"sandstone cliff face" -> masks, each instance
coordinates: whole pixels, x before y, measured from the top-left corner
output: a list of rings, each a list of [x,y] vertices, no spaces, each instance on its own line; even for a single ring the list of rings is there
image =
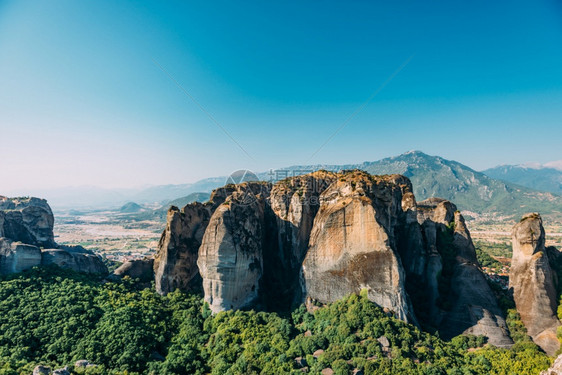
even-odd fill
[[[299,303],[303,297],[301,291],[299,276],[302,264],[307,252],[314,219],[320,206],[320,195],[330,184],[336,180],[336,174],[331,172],[320,171],[284,180],[274,185],[269,198],[269,204],[275,221],[270,225],[276,234],[273,239],[273,249],[267,253],[271,256],[265,258],[264,270],[267,280],[264,281],[269,289],[278,291],[276,298],[282,304],[288,305]]]
[[[36,198],[14,198],[0,197],[0,274],[20,272],[29,268],[43,264],[55,264],[61,267],[72,269],[79,272],[94,273],[107,273],[107,269],[100,257],[80,247],[59,247],[54,240],[53,230],[54,218],[50,207],[45,200]],[[39,247],[47,249],[42,251]]]
[[[491,344],[500,347],[510,347],[513,343],[509,336],[507,325],[495,297],[479,267],[474,246],[464,219],[454,204],[445,200],[432,198],[418,204],[418,219],[424,232],[425,244],[429,257],[426,281],[426,290],[430,303],[429,324],[438,329],[442,337],[449,339],[462,333],[487,336]]]
[[[6,238],[0,238],[0,274],[8,274],[21,272],[41,264],[41,250],[35,246],[12,241]]]
[[[557,304],[557,299],[555,277],[545,250],[545,234],[540,215],[534,213],[525,215],[518,224],[514,226],[512,233],[513,256],[510,274],[510,286],[513,290],[513,294],[517,309],[526,328],[528,333],[538,345],[551,356],[559,349],[560,345],[556,335],[556,330],[560,323],[556,316]]]
[[[36,198],[12,198],[0,197],[0,237],[7,237],[14,241],[18,241],[35,246],[46,247],[55,247],[53,231],[54,219],[51,209],[45,200]]]
[[[211,209],[209,205],[195,202],[184,207],[181,212],[177,207],[171,207],[168,212],[167,221],[167,226],[161,237],[158,250],[154,262],[154,270],[156,289],[160,294],[166,294],[176,289],[185,290],[192,289],[199,273],[197,266],[197,258],[200,245],[211,216]]]
[[[200,246],[197,263],[202,278],[205,298],[213,312],[232,309],[239,309],[249,306],[257,300],[260,286],[260,281],[263,274],[263,252],[266,226],[264,213],[270,186],[259,182],[247,182],[236,186],[236,190],[231,193],[222,204],[218,206],[211,217]]]
[[[229,185],[215,191],[209,203],[188,205],[181,211],[172,208],[154,265],[159,292],[164,293],[175,288],[184,288],[200,273],[205,298],[213,312],[250,307],[288,310],[296,303],[304,301],[328,303],[365,288],[370,299],[381,306],[395,312],[397,317],[416,324],[418,311],[422,325],[441,330],[445,338],[464,333],[483,334],[489,337],[489,342],[498,346],[512,345],[504,320],[484,276],[479,267],[471,238],[463,218],[452,203],[441,199],[431,199],[417,204],[409,180],[402,175],[373,176],[361,171],[334,173],[321,171],[284,180],[272,185],[257,182]]]
[[[308,252],[303,264],[305,287],[307,296],[322,303],[332,302],[351,293],[357,293],[367,288],[369,299],[380,305],[393,310],[400,319],[415,322],[415,317],[405,290],[405,273],[395,247],[394,227],[402,213],[402,190],[400,184],[408,185],[409,181],[401,176],[392,176],[378,177],[358,171],[345,175],[332,184],[320,197],[320,208],[315,220],[311,234]]]
[[[62,268],[65,268],[73,270],[77,272],[103,274],[107,274],[108,270],[100,257],[79,247],[74,248],[70,247],[62,249],[46,249],[41,252],[41,264],[46,265],[54,264]]]
[[[157,293],[166,294],[177,289],[185,291],[201,290],[202,286],[200,274],[197,264],[198,254],[202,239],[212,214],[233,192],[237,191],[236,185],[227,185],[213,191],[209,201],[203,204],[198,202],[190,203],[180,210],[174,206],[170,207],[167,216],[167,225],[160,239],[157,252],[154,259],[153,269]]]

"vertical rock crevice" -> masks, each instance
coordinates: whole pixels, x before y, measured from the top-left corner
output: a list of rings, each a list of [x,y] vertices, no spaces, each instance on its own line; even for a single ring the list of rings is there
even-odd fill
[[[365,289],[369,299],[406,321],[439,331],[447,338],[463,333],[485,334],[493,345],[508,347],[511,343],[505,321],[476,259],[475,250],[463,217],[451,202],[435,198],[416,203],[409,178],[398,175],[373,176],[361,170],[333,173],[321,171],[280,181],[273,185],[260,182],[248,182],[217,189],[208,203],[187,205],[181,212],[176,209],[169,212],[168,221],[154,265],[160,292],[186,287],[196,274],[200,274],[204,295],[213,312],[232,309],[255,308],[280,311],[287,311],[302,301],[328,303]]]

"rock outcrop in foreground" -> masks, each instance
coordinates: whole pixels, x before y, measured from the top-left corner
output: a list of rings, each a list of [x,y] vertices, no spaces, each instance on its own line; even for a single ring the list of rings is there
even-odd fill
[[[107,273],[107,268],[100,257],[80,247],[62,247],[55,244],[53,231],[54,219],[51,209],[45,200],[36,198],[9,198],[0,196],[0,274],[18,273],[36,266],[53,264],[80,272],[93,273]]]
[[[165,294],[176,289],[187,290],[192,288],[193,280],[197,278],[199,272],[196,265],[198,252],[202,239],[210,218],[211,212],[209,205],[195,203],[185,207],[182,211],[173,206],[168,210],[167,219],[167,226],[159,242],[159,250],[154,261],[154,269],[156,289],[160,293]]]
[[[556,315],[558,302],[557,297],[557,283],[556,276],[551,267],[545,245],[545,233],[540,215],[536,213],[531,213],[524,216],[519,223],[514,226],[512,234],[513,255],[509,279],[510,288],[512,288],[517,311],[518,311],[529,335],[537,345],[550,355],[554,355],[561,346],[556,335],[557,327],[561,324]]]
[[[142,259],[131,260],[124,263],[116,269],[114,271],[109,278],[112,280],[117,280],[127,276],[133,279],[137,279],[143,283],[150,283],[154,278],[153,268],[154,266],[154,258],[146,258]]]
[[[54,219],[51,209],[44,199],[24,197],[25,198],[9,198],[0,196],[0,237],[5,237],[12,240],[35,246],[47,248],[56,246],[54,239],[53,229]]]
[[[422,281],[425,285],[424,289],[429,302],[429,316],[424,320],[440,332],[441,337],[449,339],[462,333],[487,336],[491,344],[500,347],[510,347],[513,343],[509,337],[507,325],[493,293],[480,269],[471,237],[463,217],[455,205],[445,200],[432,198],[418,203],[418,220],[424,233],[424,244],[427,257],[426,276]],[[419,292],[410,286],[411,292],[419,296]]]
[[[334,301],[347,295],[365,290],[370,300],[387,309],[403,320],[441,331],[446,339],[462,333],[485,334],[493,345],[505,347],[512,344],[504,319],[476,259],[475,249],[463,218],[452,203],[439,198],[417,203],[409,179],[401,175],[375,176],[357,170],[338,173],[322,171],[283,180],[273,185],[261,182],[247,182],[218,189],[213,194],[210,202],[189,204],[182,209],[172,208],[168,214],[168,224],[162,236],[154,265],[157,290],[164,294],[177,289],[188,290],[199,287],[204,290],[205,298],[214,312],[252,307],[277,310],[287,310],[304,301],[310,306]]]
[[[41,264],[46,265],[54,264],[62,268],[67,268],[77,272],[107,274],[107,268],[100,257],[92,252],[86,250],[80,247],[64,247],[66,248],[54,249],[47,249],[42,251],[42,257]]]
[[[37,266],[41,264],[42,256],[41,250],[35,246],[12,241],[6,238],[0,238],[0,274],[8,274],[21,272],[27,269]]]
[[[405,288],[406,275],[396,248],[395,228],[402,214],[402,196],[404,191],[412,191],[408,179],[402,176],[372,176],[365,173],[356,173],[343,176],[330,185],[321,195],[320,207],[311,232],[308,251],[303,266],[306,293],[310,299],[323,303],[328,303],[342,298],[351,293],[356,293],[362,289],[366,289],[370,300],[395,312],[400,319],[411,322],[417,322]]]
[[[230,309],[238,309],[251,306],[257,299],[263,274],[264,252],[267,243],[265,239],[267,225],[265,220],[266,198],[269,191],[269,187],[256,182],[238,185],[222,204],[217,207],[211,218],[202,240],[197,263],[202,278],[206,301],[213,312]]]

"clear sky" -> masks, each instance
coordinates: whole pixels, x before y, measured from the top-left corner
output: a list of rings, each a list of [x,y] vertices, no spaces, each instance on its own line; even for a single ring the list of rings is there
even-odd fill
[[[562,159],[562,4],[558,1],[444,1],[440,2],[294,1],[227,2],[62,0],[0,1],[0,191],[43,186],[90,185],[116,187],[189,182],[243,168],[259,171],[297,164],[324,163],[336,164],[370,161],[416,149],[482,169],[496,165],[535,162],[543,163]],[[316,150],[409,58],[409,63],[311,159]],[[241,145],[249,157],[156,65],[160,65]]]

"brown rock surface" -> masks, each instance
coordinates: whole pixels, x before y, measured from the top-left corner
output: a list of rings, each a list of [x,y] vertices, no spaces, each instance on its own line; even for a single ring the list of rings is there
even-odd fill
[[[328,303],[342,298],[351,293],[358,293],[363,289],[367,289],[369,299],[381,306],[393,310],[400,319],[412,322],[416,321],[405,288],[405,274],[395,245],[394,227],[402,213],[402,184],[411,190],[411,186],[408,179],[402,176],[372,176],[362,171],[354,171],[344,174],[320,195],[320,208],[315,220],[311,234],[308,252],[303,264],[304,279],[307,296],[322,303]]]
[[[199,274],[197,266],[197,258],[200,245],[211,216],[211,205],[195,202],[185,206],[181,211],[176,207],[172,207],[168,210],[167,219],[167,225],[161,237],[153,265],[155,278],[156,290],[162,294],[166,294],[176,289],[189,290],[193,288]]]
[[[556,280],[545,249],[545,234],[540,215],[535,213],[524,215],[520,222],[514,226],[512,233],[513,256],[510,272],[509,284],[512,289],[516,307],[526,328],[528,333],[538,345],[550,355],[554,355],[561,345],[556,337],[556,330],[560,323],[556,315],[557,305]]]
[[[441,337],[448,339],[461,334],[486,335],[491,344],[500,347],[509,347],[514,343],[510,338],[505,320],[494,295],[478,263],[474,246],[464,219],[454,204],[445,200],[433,198],[418,203],[418,218],[424,232],[425,244],[429,258],[428,262],[426,290],[430,304],[429,324],[439,329]]]
[[[187,291],[201,289],[201,279],[197,263],[199,249],[204,234],[210,219],[215,209],[227,199],[236,189],[235,185],[230,184],[213,191],[209,201],[203,204],[196,202],[190,203],[180,210],[173,205],[168,211],[166,228],[161,236],[153,265],[157,293],[166,294],[176,289]]]
[[[264,217],[267,196],[271,187],[267,184],[258,182],[246,182],[235,186],[235,191],[230,194],[223,203],[218,206],[211,217],[200,246],[197,263],[202,278],[205,298],[213,312],[248,307],[257,301],[260,285],[260,281],[263,274],[263,253],[266,223]]]

